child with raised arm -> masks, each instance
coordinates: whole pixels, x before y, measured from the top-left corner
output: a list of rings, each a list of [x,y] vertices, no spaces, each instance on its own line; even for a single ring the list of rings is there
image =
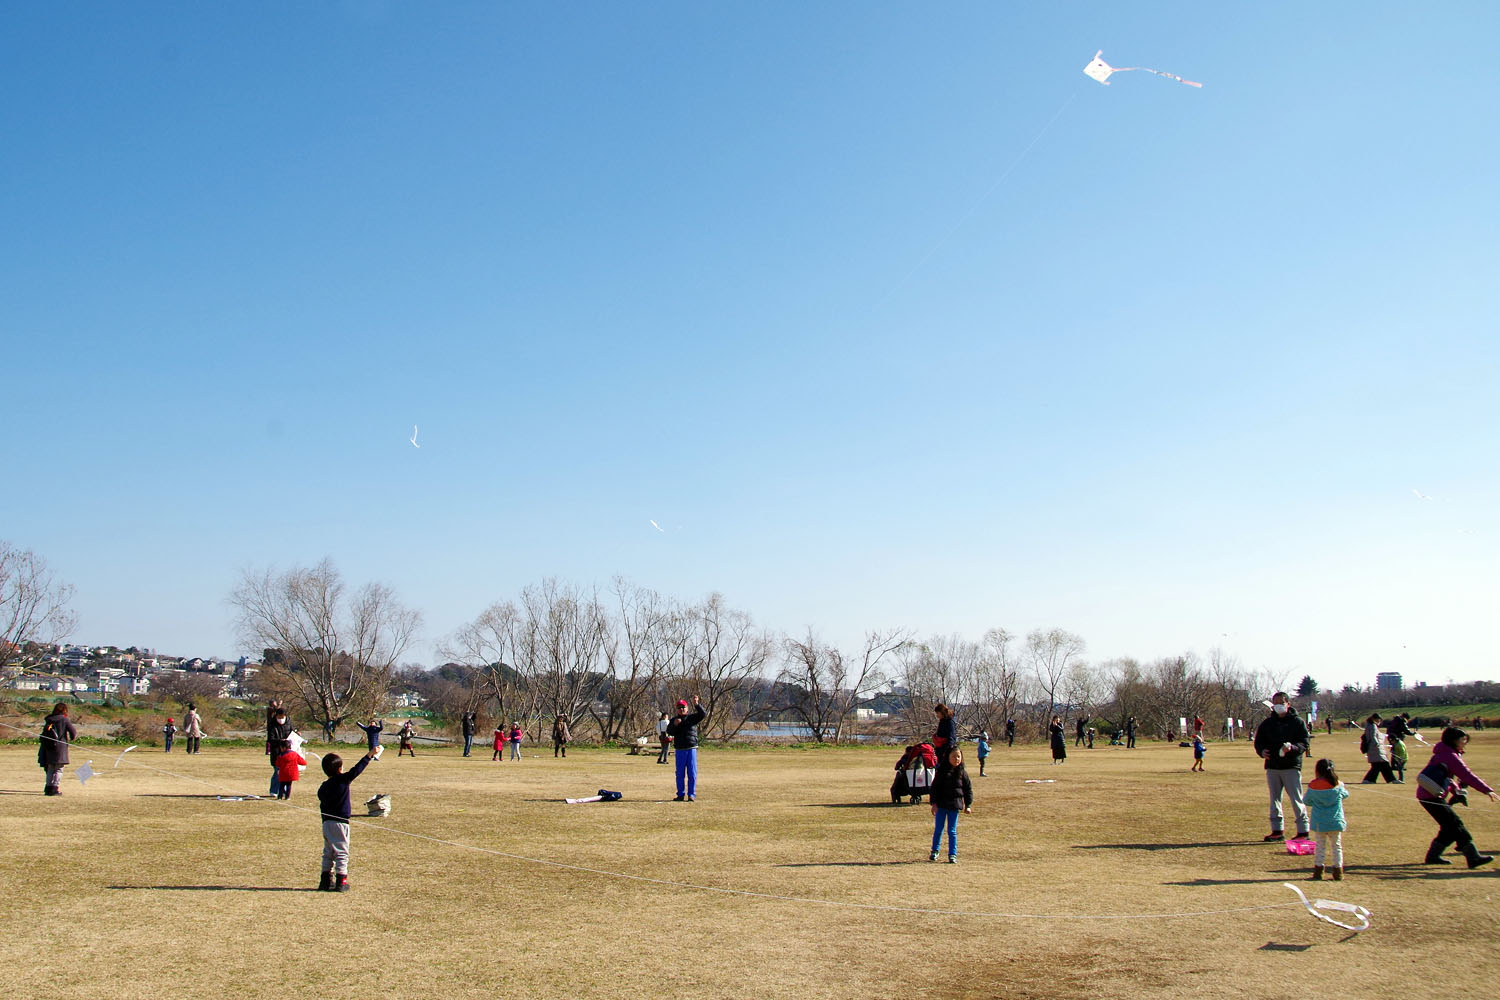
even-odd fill
[[[350,819],[352,811],[349,786],[379,754],[379,747],[365,754],[348,772],[344,771],[341,756],[331,753],[323,757],[322,767],[327,777],[318,789],[324,846],[319,890],[344,892],[349,890],[347,878],[350,843]]]
[[[1312,880],[1322,880],[1326,867],[1334,880],[1341,880],[1343,875],[1343,856],[1341,835],[1346,826],[1342,802],[1350,793],[1338,777],[1334,764],[1329,758],[1316,761],[1314,778],[1304,793],[1304,801],[1310,813],[1310,828],[1316,842]]]

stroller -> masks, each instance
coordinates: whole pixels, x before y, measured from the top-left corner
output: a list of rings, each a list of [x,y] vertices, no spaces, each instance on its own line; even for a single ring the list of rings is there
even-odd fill
[[[919,803],[923,795],[929,793],[937,761],[932,745],[926,742],[908,746],[895,767],[896,774],[890,790],[893,804],[899,804],[904,796],[913,804]]]

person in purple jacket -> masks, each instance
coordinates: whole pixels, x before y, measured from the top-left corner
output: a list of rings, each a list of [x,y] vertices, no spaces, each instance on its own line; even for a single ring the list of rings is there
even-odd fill
[[[1444,729],[1439,743],[1434,746],[1431,759],[1418,778],[1417,800],[1439,825],[1439,831],[1429,847],[1423,863],[1435,865],[1451,864],[1441,856],[1448,846],[1455,845],[1464,856],[1471,869],[1490,863],[1493,858],[1478,851],[1468,830],[1453,808],[1454,804],[1468,804],[1462,789],[1469,787],[1487,795],[1493,801],[1500,801],[1500,796],[1468,768],[1463,756],[1470,737],[1461,729],[1451,726]]]

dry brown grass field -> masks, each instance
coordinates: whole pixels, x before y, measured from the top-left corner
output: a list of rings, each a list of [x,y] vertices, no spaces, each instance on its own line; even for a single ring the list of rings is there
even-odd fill
[[[1434,828],[1407,786],[1350,786],[1345,881],[1302,885],[1372,910],[1372,928],[1356,936],[1310,917],[1281,882],[1306,879],[1310,861],[1260,841],[1268,826],[1261,765],[1246,743],[1212,745],[1205,774],[1189,773],[1190,751],[1161,745],[1071,751],[1067,765],[1051,767],[1044,747],[998,748],[976,790],[975,813],[959,820],[960,864],[928,864],[928,807],[889,805],[890,749],[703,749],[699,802],[671,803],[671,767],[618,751],[575,749],[565,761],[531,747],[522,762],[491,763],[488,749],[467,760],[448,748],[398,760],[390,751],[353,785],[356,803],[379,790],[393,795],[393,816],[355,822],[349,894],[314,892],[321,848],[315,792],[320,775],[312,765],[289,801],[219,801],[217,794],[264,792],[270,770],[256,750],[211,748],[195,757],[140,748],[112,768],[118,747],[74,748],[73,765],[89,760],[104,773],[82,787],[69,769],[62,798],[44,798],[32,747],[0,747],[0,826],[4,826],[5,994],[19,998],[150,997],[644,998],[1097,997],[1298,997],[1412,993],[1443,998],[1490,995],[1500,966],[1500,864],[1478,871],[1417,865]],[[1500,850],[1500,807],[1477,795],[1465,816],[1482,849]],[[1351,783],[1363,775],[1354,734],[1318,738],[1313,755],[1334,757]],[[1468,755],[1480,776],[1500,780],[1500,737],[1478,733]],[[625,793],[619,804],[564,805],[603,786]]]

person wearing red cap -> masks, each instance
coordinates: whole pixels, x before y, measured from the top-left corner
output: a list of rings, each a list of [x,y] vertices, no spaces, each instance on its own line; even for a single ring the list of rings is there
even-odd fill
[[[164,740],[164,752],[170,753],[174,743],[174,737],[178,730],[172,717],[168,717],[162,729]]]
[[[699,696],[695,694],[692,699],[693,711],[689,713],[687,700],[677,701],[677,715],[669,721],[667,732],[674,748],[676,767],[676,795],[674,801],[695,801],[697,770],[698,725],[706,718],[706,712],[701,706]]]

